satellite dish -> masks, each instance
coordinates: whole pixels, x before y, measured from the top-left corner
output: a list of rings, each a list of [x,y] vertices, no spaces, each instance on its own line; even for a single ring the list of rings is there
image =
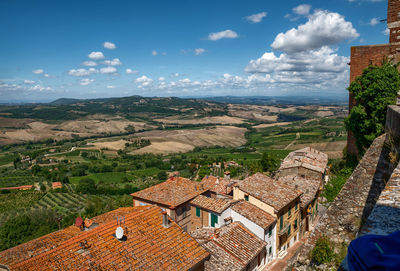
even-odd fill
[[[118,227],[116,230],[115,234],[117,239],[121,240],[122,239],[124,235],[124,231],[122,227]]]

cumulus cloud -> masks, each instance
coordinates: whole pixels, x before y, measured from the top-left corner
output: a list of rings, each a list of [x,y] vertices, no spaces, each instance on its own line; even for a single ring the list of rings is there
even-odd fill
[[[153,50],[152,53],[153,56],[157,56],[158,54],[159,53],[155,50]]]
[[[112,66],[107,66],[109,67],[104,67],[100,69],[100,73],[103,74],[109,74],[116,73],[117,71],[117,69],[116,68]]]
[[[115,66],[122,65],[122,62],[118,59],[120,58],[115,58],[111,60],[105,60],[104,63],[105,64],[112,66]]]
[[[159,77],[158,81],[159,80],[160,81],[164,81],[165,79],[165,77]]]
[[[114,43],[110,42],[106,41],[108,42],[104,42],[103,44],[104,48],[112,50],[116,48],[116,45]]]
[[[93,79],[85,78],[80,81],[80,85],[85,86],[90,84],[96,80]]]
[[[133,70],[129,68],[128,68],[125,70],[127,74],[136,74],[139,72],[137,70]]]
[[[78,69],[72,69],[68,71],[68,74],[72,76],[76,76],[78,77],[83,76],[87,76],[91,74],[97,73],[99,71],[93,68],[86,69],[80,68]]]
[[[212,33],[209,34],[208,39],[214,41],[219,40],[225,38],[231,38],[231,39],[239,37],[237,36],[239,35],[235,32],[231,30],[225,30],[223,31]]]
[[[206,52],[206,50],[202,48],[198,48],[194,49],[195,56],[196,55],[200,55]]]
[[[87,66],[97,66],[97,63],[94,61],[84,61],[82,64],[82,65]]]
[[[151,83],[152,85],[153,80],[150,78],[144,75],[140,77],[135,80],[136,83],[139,84],[139,88],[144,87],[146,87],[150,85]]]
[[[387,27],[383,32],[383,34],[388,36],[390,33],[390,31]]]
[[[112,85],[107,85],[106,88],[110,89],[114,89],[116,87]]]
[[[247,16],[244,18],[250,22],[254,23],[258,23],[262,21],[263,18],[267,16],[267,12],[261,12],[259,13],[248,16]]]
[[[29,84],[27,85],[31,84],[35,84],[35,81],[31,80],[24,80],[24,84]]]
[[[311,9],[311,5],[305,4],[301,4],[303,5],[300,5],[292,9],[294,14],[301,15],[308,15]]]
[[[372,18],[369,23],[369,25],[374,26],[378,24],[379,22],[380,21],[376,18]]]
[[[37,74],[43,74],[44,72],[44,70],[42,69],[35,69],[37,70],[33,70],[32,73]]]
[[[344,17],[338,13],[334,13],[323,10],[319,10],[309,16],[308,21],[297,28],[293,28],[285,33],[278,34],[271,46],[274,49],[283,51],[289,53],[299,52],[321,48],[323,46],[336,44],[344,40],[357,38],[359,35],[353,27],[351,22],[346,21]]]
[[[104,59],[104,56],[102,52],[92,52],[87,56],[91,59],[95,60]]]

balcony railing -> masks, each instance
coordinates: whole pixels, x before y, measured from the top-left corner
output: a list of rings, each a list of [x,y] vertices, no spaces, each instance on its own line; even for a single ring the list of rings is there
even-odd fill
[[[281,236],[288,233],[288,228],[289,230],[290,223],[285,223],[284,225],[279,231],[278,235]]]

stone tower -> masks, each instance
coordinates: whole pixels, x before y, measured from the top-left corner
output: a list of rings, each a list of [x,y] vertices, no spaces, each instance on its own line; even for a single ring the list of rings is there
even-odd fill
[[[351,48],[350,67],[350,83],[354,81],[357,77],[361,75],[364,69],[371,65],[380,65],[385,59],[396,62],[400,61],[400,0],[388,0],[387,21],[387,25],[390,32],[388,44],[357,46]],[[347,149],[349,154],[357,156],[358,152],[356,145],[356,141],[352,133],[349,131],[347,141]],[[349,98],[349,112],[356,102],[350,93]]]

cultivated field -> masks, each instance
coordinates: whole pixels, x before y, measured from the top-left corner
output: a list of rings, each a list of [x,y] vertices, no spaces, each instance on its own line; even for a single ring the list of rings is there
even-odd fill
[[[222,146],[235,147],[243,145],[246,141],[244,134],[247,129],[231,126],[219,126],[202,129],[194,130],[177,130],[163,131],[155,130],[136,134],[136,136],[151,140],[151,145],[134,151],[132,153],[137,154],[148,153],[161,154],[165,154],[190,151],[197,146],[203,147],[204,146]]]

